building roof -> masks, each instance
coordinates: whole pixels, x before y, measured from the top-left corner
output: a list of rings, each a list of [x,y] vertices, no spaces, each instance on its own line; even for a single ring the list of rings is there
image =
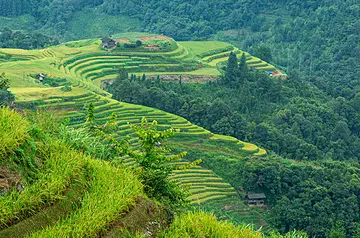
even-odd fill
[[[108,37],[105,37],[101,39],[103,43],[105,43],[116,42],[114,40]]]
[[[247,198],[251,200],[261,199],[265,199],[266,197],[264,193],[250,193],[252,194],[247,194]]]

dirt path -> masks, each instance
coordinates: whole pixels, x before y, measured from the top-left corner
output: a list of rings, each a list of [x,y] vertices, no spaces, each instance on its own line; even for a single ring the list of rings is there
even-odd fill
[[[217,80],[218,77],[216,76],[208,76],[190,75],[160,75],[160,77],[161,81],[170,82],[174,82],[180,81],[180,76],[183,83],[205,83],[209,81],[213,81]],[[157,76],[148,76],[148,78],[150,78],[154,80],[156,80]]]
[[[152,40],[165,40],[169,42],[171,42],[171,38],[161,35],[157,35],[159,36],[153,36],[145,37],[137,38],[143,42],[149,41]]]

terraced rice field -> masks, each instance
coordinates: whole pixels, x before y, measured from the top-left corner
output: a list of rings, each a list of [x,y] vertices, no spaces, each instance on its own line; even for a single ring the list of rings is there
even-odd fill
[[[98,123],[105,123],[114,112],[117,116],[117,123],[119,130],[117,137],[130,136],[132,143],[137,144],[136,136],[130,128],[128,122],[135,124],[140,123],[142,117],[146,117],[149,121],[156,120],[158,121],[160,129],[166,129],[172,127],[179,130],[178,137],[185,141],[190,141],[194,138],[201,138],[205,140],[220,141],[238,144],[239,152],[246,154],[262,155],[266,153],[265,150],[259,148],[255,145],[240,141],[232,137],[227,137],[219,135],[214,135],[210,132],[200,127],[195,125],[184,119],[175,115],[152,108],[124,103],[119,102],[94,93],[89,93],[71,97],[65,97],[55,96],[42,101],[39,108],[46,108],[52,111],[59,111],[64,112],[60,117],[70,118],[70,125],[76,128],[81,127],[85,120],[87,106],[92,102],[96,108],[96,119]],[[213,200],[230,196],[236,196],[236,191],[231,185],[215,174],[210,170],[198,166],[186,171],[177,171],[173,176],[174,179],[179,180],[180,184],[191,186],[190,191],[193,195],[189,198],[193,204],[199,204]],[[125,161],[129,166],[135,163],[131,158],[126,158]],[[178,165],[182,165],[180,161]],[[64,108],[69,110],[62,110]],[[242,201],[238,198],[240,203]]]
[[[222,42],[211,41],[207,42],[198,42],[181,42],[181,44],[187,47],[196,54],[204,64],[214,67],[218,66],[227,62],[230,53],[234,52],[239,59],[244,53],[248,61],[247,62],[248,66],[255,68],[253,69],[263,70],[267,71],[276,70],[276,68],[268,63],[256,57],[250,55],[249,53],[242,51],[228,43]]]
[[[222,143],[232,143],[232,146],[237,146],[237,153],[245,155],[261,156],[267,152],[253,144],[239,141],[234,138],[215,135],[201,127],[195,125],[181,117],[155,109],[116,101],[111,99],[110,95],[99,87],[102,80],[111,79],[116,76],[119,67],[124,67],[131,73],[141,74],[146,73],[150,75],[187,74],[211,76],[220,74],[218,66],[227,61],[228,54],[233,50],[240,56],[243,52],[229,44],[221,42],[180,42],[175,50],[168,52],[123,52],[119,51],[109,52],[100,49],[100,40],[86,40],[60,45],[37,51],[5,50],[0,49],[0,59],[3,55],[4,60],[0,62],[0,72],[4,72],[12,81],[12,90],[18,98],[18,106],[25,107],[36,106],[54,111],[59,117],[70,118],[70,125],[75,128],[81,127],[84,122],[87,106],[92,102],[96,109],[96,119],[98,123],[105,123],[113,112],[117,114],[117,123],[119,130],[116,137],[130,136],[132,143],[136,144],[136,137],[127,123],[139,123],[142,117],[146,117],[149,121],[158,120],[160,130],[172,127],[180,131],[177,136],[184,142],[195,139],[218,141]],[[193,205],[200,206],[207,203],[229,198],[235,199],[239,207],[244,205],[242,199],[238,197],[236,190],[229,184],[210,170],[204,168],[200,165],[187,171],[176,171],[173,176],[180,184],[189,185],[192,195],[190,199]],[[66,78],[73,84],[73,91],[64,93],[58,88],[45,87],[28,75],[44,73],[50,76]],[[273,67],[265,62],[246,53],[249,65],[258,68]],[[125,158],[125,162],[129,165],[135,164],[131,158]]]
[[[189,186],[191,187],[189,189],[192,195],[189,198],[192,204],[200,204],[211,200],[215,200],[226,197],[230,196],[237,195],[235,189],[231,185],[215,174],[211,170],[205,169],[199,166],[197,166],[185,171],[176,171],[172,178],[179,181],[178,183],[182,185]]]

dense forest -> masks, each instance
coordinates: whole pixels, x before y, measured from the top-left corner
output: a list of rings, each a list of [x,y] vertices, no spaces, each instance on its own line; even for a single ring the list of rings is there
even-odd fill
[[[26,33],[19,31],[13,31],[8,28],[3,28],[5,29],[0,30],[0,48],[12,48],[31,49],[35,49],[47,47],[53,45],[59,44],[58,40],[40,33]]]

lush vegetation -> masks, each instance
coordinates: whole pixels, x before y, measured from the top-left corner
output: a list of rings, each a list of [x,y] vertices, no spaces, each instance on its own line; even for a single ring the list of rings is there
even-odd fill
[[[229,59],[226,71],[223,77],[216,82],[209,82],[205,84],[190,84],[161,82],[161,76],[158,80],[129,78],[125,75],[120,76],[109,86],[109,90],[117,100],[140,104],[161,109],[182,116],[195,123],[219,134],[234,136],[242,140],[256,141],[265,147],[285,157],[300,160],[313,160],[328,159],[352,161],[356,161],[360,154],[359,148],[360,142],[360,125],[358,120],[359,116],[356,99],[349,102],[339,99],[332,99],[316,88],[308,85],[297,74],[290,74],[287,80],[276,80],[256,71],[249,71],[243,56],[239,63],[233,53]]]
[[[327,93],[335,97],[342,97],[350,101],[357,94],[359,85],[355,77],[359,72],[359,48],[358,43],[360,11],[356,1],[304,1],[300,2],[293,0],[261,1],[232,1],[220,2],[215,0],[194,2],[190,1],[140,1],[128,0],[124,1],[112,0],[81,1],[63,0],[50,1],[38,0],[14,1],[10,2],[2,0],[1,5],[0,15],[14,18],[1,20],[7,25],[19,28],[29,28],[20,15],[31,14],[31,30],[37,29],[62,38],[73,39],[83,28],[75,27],[80,18],[90,22],[95,18],[93,25],[99,25],[103,27],[89,28],[87,36],[101,36],[113,34],[123,30],[127,26],[113,27],[115,17],[122,17],[121,22],[129,22],[133,29],[142,30],[165,34],[173,37],[177,40],[189,40],[214,38],[229,41],[265,60],[270,60],[289,69],[296,69],[306,75],[308,80]],[[14,24],[17,20],[22,24]],[[272,54],[269,58],[269,48]]]
[[[107,228],[108,224],[120,216],[119,212],[125,212],[129,206],[135,204],[135,199],[142,194],[142,186],[135,176],[130,170],[120,166],[115,167],[106,162],[95,160],[89,156],[85,156],[80,152],[70,147],[62,138],[61,125],[57,125],[48,115],[30,115],[25,119],[18,114],[7,109],[1,109],[0,126],[7,131],[6,125],[11,124],[16,130],[30,135],[18,143],[14,143],[12,148],[4,147],[2,143],[0,148],[5,149],[5,154],[12,157],[1,160],[1,166],[9,166],[20,172],[24,181],[24,191],[13,190],[9,193],[0,197],[1,219],[1,227],[3,228],[34,214],[46,206],[50,206],[56,202],[65,198],[64,194],[80,183],[85,189],[80,208],[74,210],[74,214],[53,227],[38,232],[34,237],[53,236],[92,236]],[[22,162],[25,158],[26,162],[32,161],[37,168],[30,167],[26,168]],[[18,134],[6,133],[9,139],[17,140]],[[33,169],[34,173],[30,175],[21,169]]]
[[[138,137],[138,141],[140,148],[131,148],[128,137],[119,141],[109,134],[117,130],[116,119],[116,113],[113,113],[110,120],[104,125],[97,125],[95,118],[95,106],[91,103],[88,109],[87,119],[85,124],[91,135],[97,139],[101,140],[101,145],[107,145],[106,151],[109,153],[108,159],[114,160],[116,156],[122,156],[126,155],[133,159],[139,167],[137,172],[140,180],[144,186],[144,192],[151,198],[175,210],[179,210],[187,206],[188,202],[187,198],[189,195],[186,189],[170,179],[170,175],[176,170],[185,170],[202,162],[199,160],[179,167],[171,165],[170,163],[181,159],[186,155],[186,151],[178,154],[172,154],[166,144],[168,137],[175,135],[175,130],[171,128],[164,131],[158,131],[157,121],[149,123],[146,118],[142,118],[140,125],[131,125],[131,127]]]
[[[9,91],[8,92],[9,84],[9,80],[5,75],[3,72],[1,75],[0,73],[0,107],[5,105],[9,105],[15,99],[13,94]]]
[[[193,237],[209,237],[240,238],[244,237],[253,238],[260,238],[264,236],[261,233],[255,232],[249,227],[241,227],[235,226],[229,222],[223,221],[219,222],[214,215],[201,212],[196,213],[192,213],[184,214],[176,218],[169,228],[167,229],[161,234],[157,237],[170,238],[180,238],[184,237],[188,238]],[[291,238],[305,238],[308,236],[304,233],[300,232],[292,232],[287,234],[283,236],[280,234],[274,232],[265,237],[274,238]]]
[[[282,233],[290,231],[294,229],[306,231],[310,236],[325,237],[330,237],[331,232],[338,230],[352,237],[358,235],[359,219],[358,201],[359,171],[358,166],[352,166],[343,162],[326,161],[315,163],[291,161],[274,155],[269,155],[266,159],[260,158],[248,158],[241,160],[237,160],[235,156],[212,152],[208,152],[203,160],[203,165],[211,169],[222,177],[230,181],[233,186],[237,188],[242,188],[246,191],[261,191],[266,193],[268,203],[272,208],[269,212],[268,221]],[[188,149],[188,156],[193,159],[198,157],[201,153],[198,149]],[[183,149],[179,144],[174,145]],[[206,209],[211,211],[211,207]],[[224,213],[221,215],[228,215]]]
[[[4,28],[6,29],[0,29],[1,34],[0,35],[0,48],[9,48],[32,49],[37,49],[47,47],[53,45],[59,44],[58,40],[39,33],[24,33],[20,31],[13,31],[8,28]]]
[[[67,43],[40,50],[1,49],[1,55],[10,56],[0,63],[0,67],[11,80],[11,89],[17,97],[16,107],[23,109],[29,108],[48,109],[59,118],[70,118],[66,121],[71,128],[54,125],[48,125],[49,132],[58,133],[54,128],[59,128],[62,142],[71,150],[79,151],[86,156],[108,161],[113,165],[124,163],[128,166],[143,163],[143,168],[135,171],[141,181],[146,184],[145,193],[150,197],[159,200],[173,209],[188,202],[200,208],[207,202],[230,199],[238,206],[251,210],[237,194],[235,189],[226,181],[209,169],[205,169],[199,165],[193,166],[199,162],[189,164],[188,157],[163,165],[161,161],[177,158],[167,153],[165,157],[161,155],[161,151],[168,151],[165,142],[160,145],[150,137],[142,137],[145,141],[149,140],[157,148],[150,152],[151,158],[143,158],[147,151],[141,149],[139,137],[127,122],[139,124],[142,117],[158,121],[158,132],[154,131],[153,136],[161,135],[161,131],[167,130],[172,127],[178,131],[175,137],[169,139],[170,144],[176,140],[184,141],[201,140],[211,147],[202,149],[202,153],[221,144],[225,152],[229,150],[240,157],[247,155],[261,156],[267,152],[253,144],[243,142],[233,138],[216,135],[175,115],[151,108],[121,102],[110,99],[109,94],[97,86],[102,79],[111,78],[116,75],[119,65],[141,75],[145,72],[160,70],[162,74],[174,74],[183,73],[195,79],[207,74],[216,75],[220,74],[218,67],[209,65],[212,59],[200,61],[189,47],[174,42],[175,49],[166,52],[146,51],[132,52],[121,47],[115,52],[108,52],[101,49],[101,39],[92,39]],[[24,210],[17,223],[4,230],[1,234],[14,234],[18,228],[28,234],[35,232],[39,234],[57,234],[61,230],[65,230],[69,235],[77,227],[87,234],[95,234],[104,223],[96,225],[92,220],[88,227],[70,215],[75,214],[74,207],[82,207],[78,205],[71,206],[68,200],[75,196],[76,204],[80,204],[85,197],[80,190],[92,187],[87,183],[73,184],[71,179],[68,189],[74,185],[74,191],[64,194],[64,200],[52,200],[52,197],[46,197],[39,203],[56,204],[38,212],[38,203],[33,204],[34,210]],[[42,158],[34,146],[40,143],[31,139],[15,158],[23,169],[18,168],[35,184],[41,165],[36,158]],[[201,48],[197,42],[189,42],[188,46],[197,48],[197,54],[202,54],[201,59],[221,53],[220,63],[225,61],[231,49],[240,54],[239,50],[229,44],[220,42],[202,42]],[[69,218],[55,228],[54,220],[38,222],[31,229],[27,229],[28,221],[21,221],[25,218],[35,213],[31,218],[32,222],[50,213]],[[244,211],[243,215],[252,214],[246,217],[236,216],[235,223],[254,223],[260,228],[260,215],[252,212]],[[134,40],[150,34],[133,33],[116,37]],[[182,190],[177,188],[178,184],[187,187],[190,193],[188,199],[184,199]],[[78,210],[77,217],[85,218],[89,216],[86,210]],[[63,91],[61,85],[72,84],[72,91]],[[104,203],[102,207],[119,206],[120,203],[109,203],[99,200]],[[65,210],[56,210],[58,202],[67,206]],[[110,74],[99,75],[104,67],[111,70]],[[45,82],[39,82],[39,74],[45,75]],[[42,125],[42,122],[34,118],[34,125]],[[129,142],[129,153],[122,147]],[[220,211],[223,203],[219,202],[215,207]],[[87,205],[97,207],[89,198]],[[48,231],[40,231],[46,226],[50,227]],[[158,180],[151,179],[152,175],[158,176]],[[187,151],[187,147],[183,149],[177,153]],[[110,182],[108,186],[119,186]],[[248,54],[248,60],[254,59]],[[23,156],[25,152],[32,156]],[[203,158],[202,155],[192,161]],[[152,173],[144,173],[147,169]],[[99,217],[104,215],[99,211]],[[92,181],[86,177],[85,181]],[[115,125],[116,130],[111,132]]]
[[[200,212],[202,213],[191,213],[182,215],[179,217],[177,217],[170,227],[162,234],[158,237],[186,238],[195,237],[222,237],[226,238],[237,237],[241,237],[258,238],[262,237],[260,233],[255,233],[249,228],[244,227],[240,228],[235,226],[230,223],[224,222],[218,222],[215,216]]]
[[[213,42],[182,42],[162,52],[137,52],[133,47],[139,36],[114,36],[114,39],[127,38],[132,42],[112,53],[101,51],[97,40],[77,41],[39,51],[0,50],[0,70],[7,74],[0,79],[0,104],[10,104],[14,99],[8,90],[8,77],[12,79],[11,88],[19,100],[18,106],[23,108],[36,106],[53,109],[59,117],[70,117],[69,124],[76,129],[63,130],[63,140],[74,150],[80,150],[88,156],[111,161],[114,155],[128,165],[136,164],[136,160],[120,156],[113,143],[126,135],[130,136],[129,143],[139,149],[139,139],[126,122],[138,123],[143,116],[158,120],[160,129],[165,130],[172,126],[180,130],[179,134],[170,140],[171,148],[177,152],[187,151],[188,155],[175,165],[183,165],[201,158],[204,163],[187,171],[175,170],[170,177],[183,185],[191,185],[189,201],[198,207],[213,211],[237,223],[245,222],[263,225],[264,221],[283,233],[296,229],[304,230],[312,237],[357,237],[359,228],[359,169],[360,145],[359,46],[360,12],[357,1],[302,1],[288,0],[266,1],[127,1],[110,0],[80,1],[64,0],[44,1],[40,0],[0,1],[0,24],[15,29],[34,30],[64,39],[105,36],[130,29],[139,29],[166,34],[180,40],[223,39],[256,56],[252,56],[227,43]],[[83,209],[78,209],[75,217],[69,216],[62,223],[36,234],[52,236],[71,235],[75,227],[91,237],[107,225],[94,223],[88,215],[94,211],[105,221],[101,208],[113,212],[123,205],[101,200],[100,210],[91,210],[97,206],[89,194]],[[25,139],[37,131],[29,129],[24,139],[17,133],[23,129],[14,130],[14,137],[7,137],[7,131],[13,131],[7,120],[3,125],[7,128],[0,141],[8,145],[0,154],[11,152],[11,158],[28,171],[29,180],[35,187],[37,180],[42,178],[37,161],[23,156],[23,151],[34,154],[34,140]],[[225,227],[233,235],[240,231],[232,225],[215,222],[213,216],[190,214],[178,218],[166,234],[176,236],[215,235]],[[16,31],[4,30],[0,34],[0,47],[14,47],[33,49],[55,44],[54,40],[35,33],[29,34]],[[107,137],[95,138],[86,132],[77,130],[85,123],[85,110],[92,101],[95,105],[95,120],[103,126],[109,120],[119,128],[112,141]],[[253,191],[265,192],[270,210],[266,215],[249,208],[238,199],[238,192]],[[54,200],[45,186],[43,200],[32,200],[27,209],[20,198],[15,210],[19,211],[10,220],[31,214],[31,210]],[[190,121],[153,109],[116,102],[108,98],[109,94],[99,88],[103,80],[115,80],[107,85],[114,99],[157,108],[179,115]],[[277,69],[266,62],[271,62],[289,73],[286,80],[273,79],[254,69],[270,71]],[[168,168],[164,176],[158,170],[162,165],[157,164],[151,174],[159,177],[161,182],[174,185],[167,177],[172,169]],[[40,84],[26,75],[44,73],[56,80]],[[242,142],[236,139],[255,142],[271,152],[264,158],[257,159],[251,155],[264,155],[265,151],[254,145]],[[146,181],[149,174],[139,172],[148,195],[156,199]],[[113,173],[112,167],[93,174],[96,179]],[[120,184],[110,182],[101,191],[84,183],[102,194]],[[137,162],[149,164],[140,148]],[[215,135],[191,123],[201,126],[213,132],[238,138]],[[89,220],[89,224],[78,223],[77,217]],[[14,152],[17,147],[26,140],[26,147]],[[64,172],[64,183],[70,184],[68,174]],[[209,78],[211,82],[201,84],[187,84],[187,82],[206,82]],[[56,79],[65,79],[69,82],[64,85]],[[155,160],[160,161],[158,153],[153,153]],[[124,69],[116,80],[119,67]],[[14,118],[11,113],[4,111],[5,115]],[[203,221],[194,230],[197,221]],[[181,221],[191,221],[190,226]],[[164,82],[175,79],[176,83]],[[98,165],[89,162],[89,167]]]
[[[238,61],[235,54],[230,54],[225,73],[218,81],[205,84],[184,84],[181,80],[176,83],[162,82],[160,77],[155,80],[130,76],[121,71],[116,80],[108,87],[114,98],[121,101],[139,103],[178,114],[201,126],[218,133],[258,142],[287,158],[294,159],[300,163],[288,163],[277,157],[267,160],[252,160],[236,162],[217,155],[208,155],[204,161],[207,166],[228,179],[236,187],[242,187],[247,191],[264,191],[268,195],[269,201],[273,206],[270,219],[273,225],[283,232],[287,232],[295,228],[306,231],[310,236],[327,237],[338,230],[344,234],[356,235],[358,228],[358,188],[355,184],[359,175],[358,167],[359,145],[358,127],[349,127],[347,123],[357,126],[359,115],[353,105],[358,105],[344,102],[348,106],[339,106],[339,99],[333,100],[315,87],[309,86],[297,74],[290,74],[287,80],[275,80],[255,71],[249,71],[244,56]],[[188,152],[193,159],[199,156],[195,150]],[[351,121],[347,120],[349,113],[352,112]],[[335,162],[332,160],[345,161],[350,163]],[[342,205],[344,209],[337,209]],[[341,112],[348,109],[347,113]],[[326,215],[320,211],[326,211]]]
[[[0,166],[9,166],[20,174],[24,180],[24,189],[20,191],[15,189],[0,197],[1,221],[0,235],[18,236],[18,230],[11,228],[13,224],[23,229],[23,234],[32,237],[52,237],[57,236],[86,237],[94,237],[100,234],[106,235],[111,224],[127,215],[126,211],[136,204],[139,196],[144,196],[143,187],[138,180],[138,177],[148,188],[152,187],[154,191],[161,191],[162,183],[158,181],[155,186],[145,180],[162,177],[159,172],[163,170],[167,175],[166,167],[161,167],[160,162],[172,161],[177,155],[171,158],[161,155],[165,150],[159,148],[163,145],[153,143],[161,141],[168,136],[171,131],[157,132],[155,127],[149,127],[145,120],[140,126],[134,127],[143,142],[140,145],[140,151],[145,151],[143,155],[132,152],[138,159],[139,164],[144,171],[139,174],[137,167],[125,168],[119,160],[112,159],[112,163],[97,159],[98,153],[91,148],[98,146],[87,143],[79,145],[78,140],[85,140],[92,141],[99,137],[104,136],[114,142],[114,138],[104,130],[111,122],[105,123],[106,127],[91,123],[94,114],[90,106],[88,113],[88,123],[80,134],[76,131],[67,127],[63,124],[57,124],[49,114],[38,113],[29,113],[25,118],[17,113],[5,108],[1,108],[0,119],[1,131],[7,132],[8,127],[15,128],[20,132],[27,135],[19,142],[17,134],[6,133],[9,140],[17,141],[11,148],[7,147],[5,154],[12,157],[0,161]],[[169,229],[155,237],[174,237],[186,235],[190,237],[199,237],[205,234],[212,237],[222,236],[224,231],[228,232],[227,237],[260,237],[262,235],[244,226],[238,227],[226,222],[218,222],[214,216],[203,213],[184,214],[176,218]],[[21,163],[23,155],[33,162],[35,167],[30,168]],[[114,145],[103,142],[99,144],[112,155],[118,155],[111,152]],[[130,236],[143,237],[143,232],[132,233],[123,231]],[[155,167],[146,165],[148,160],[160,164]],[[61,215],[61,217],[46,215],[47,211]],[[299,233],[294,233],[292,237],[306,237]],[[124,153],[130,148],[122,143]],[[35,170],[33,174],[23,173],[31,169]],[[149,223],[145,223],[142,231],[148,229]],[[181,167],[183,171],[190,166],[185,164]],[[145,177],[141,174],[146,171],[150,172]],[[168,182],[168,186],[178,186]],[[26,223],[29,216],[32,222]],[[41,219],[44,214],[48,219]],[[158,171],[158,175],[150,173]],[[203,228],[198,230],[198,224]],[[58,206],[58,201],[63,206]],[[69,202],[62,202],[69,199]]]

